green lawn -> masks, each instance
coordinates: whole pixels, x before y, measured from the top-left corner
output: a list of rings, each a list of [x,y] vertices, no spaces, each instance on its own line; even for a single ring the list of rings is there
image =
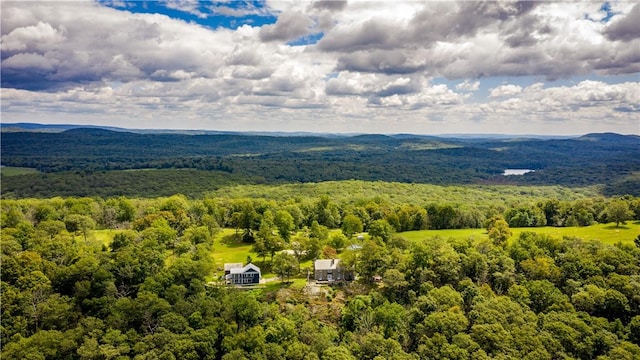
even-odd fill
[[[561,228],[551,227],[529,228],[512,228],[513,235],[510,240],[516,239],[522,232],[527,231],[546,234],[560,238],[564,236],[573,236],[588,240],[598,240],[610,244],[619,242],[630,243],[640,234],[640,222],[627,222],[627,224],[616,228],[615,224],[598,224],[586,227],[569,227]],[[262,259],[252,250],[251,244],[231,241],[235,229],[222,229],[214,241],[214,249],[211,255],[215,265],[215,272],[211,278],[215,279],[223,274],[223,267],[225,263],[241,263],[246,264],[247,256],[251,256],[254,263],[263,269],[263,278],[275,278],[275,274],[270,272],[262,263]],[[482,229],[459,229],[455,230],[429,230],[405,232],[398,234],[411,241],[419,241],[438,236],[443,238],[466,239],[470,237],[478,239],[487,237],[486,231]],[[114,235],[121,230],[93,230],[90,235],[91,240],[104,244],[109,244],[112,240]],[[300,264],[301,272],[294,281],[299,286],[298,282],[304,282],[306,278],[306,268],[312,268],[312,261],[308,260]],[[269,262],[268,256],[265,261]]]
[[[106,229],[103,229],[99,230],[95,230],[91,231],[89,237],[105,245],[110,245],[113,240],[114,236],[118,233],[123,231],[124,230]]]
[[[216,237],[214,241],[214,248],[212,258],[215,264],[217,275],[222,275],[224,263],[241,263],[246,264],[247,256],[252,256],[253,261],[257,262],[261,260],[254,251],[253,253],[251,244],[235,243],[228,241],[235,232],[235,229],[222,229]]]
[[[633,241],[640,233],[640,222],[627,222],[627,224],[616,227],[614,223],[606,224],[599,224],[583,227],[548,227],[526,228],[511,228],[513,234],[510,240],[518,238],[521,233],[527,231],[550,235],[554,237],[573,236],[581,238],[585,240],[598,240],[608,244],[613,244],[618,242],[627,243],[633,243]],[[470,237],[479,238],[487,237],[485,229],[456,229],[454,230],[433,230],[413,231],[400,233],[400,235],[411,241],[419,241],[428,238],[439,236],[443,238],[466,239]]]
[[[9,167],[3,166],[1,167],[0,168],[0,176],[13,176],[27,174],[38,173],[37,169],[22,167]]]

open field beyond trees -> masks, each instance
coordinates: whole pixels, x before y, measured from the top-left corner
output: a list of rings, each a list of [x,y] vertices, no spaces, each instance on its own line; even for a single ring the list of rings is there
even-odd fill
[[[531,232],[550,236],[557,239],[576,237],[586,241],[596,241],[612,245],[618,243],[633,245],[634,240],[640,233],[640,222],[636,221],[617,227],[614,223],[602,224],[580,227],[549,227],[527,228],[511,228],[512,234],[508,241],[513,242],[524,232]],[[215,266],[215,271],[210,275],[210,279],[216,279],[221,275],[223,263],[246,263],[247,257],[259,264],[262,260],[249,244],[233,240],[236,229],[221,229],[219,233],[215,236],[212,254],[211,258]],[[445,229],[443,230],[430,230],[410,231],[396,234],[414,243],[431,241],[435,238],[459,241],[470,239],[477,240],[488,240],[488,235],[486,229]],[[120,230],[93,230],[88,237],[106,245],[110,245],[114,235],[123,232]],[[299,264],[301,269],[312,268],[312,261],[309,260]],[[266,277],[277,277],[276,273],[269,272],[262,275]],[[352,239],[353,244],[363,242]],[[302,274],[306,278],[306,273]]]

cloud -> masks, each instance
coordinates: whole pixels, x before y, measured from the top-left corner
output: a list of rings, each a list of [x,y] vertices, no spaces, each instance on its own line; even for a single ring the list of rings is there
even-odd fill
[[[619,40],[625,42],[640,39],[640,3],[636,3],[629,12],[618,20],[613,20],[611,24],[603,30],[605,35],[609,40],[615,41]]]
[[[355,72],[343,71],[338,74],[338,77],[327,80],[326,91],[328,95],[352,95],[368,97],[370,96],[385,97],[400,94],[406,94],[418,91],[423,86],[417,81],[407,77],[395,76],[390,76],[375,74],[362,74]]]
[[[62,27],[58,29],[52,27],[50,24],[39,21],[36,25],[25,26],[15,29],[8,34],[2,36],[3,53],[2,57],[4,58],[20,52],[27,53],[39,52],[41,44],[45,44],[45,50],[50,50],[65,40],[66,36],[66,29]]]
[[[638,4],[613,1],[609,22],[591,21],[583,17],[600,12],[601,4],[590,2],[342,2],[298,2],[266,1],[259,6],[217,3],[210,9],[185,0],[167,5],[221,16],[226,10],[229,16],[267,15],[278,20],[270,25],[229,28],[201,25],[160,14],[135,13],[135,7],[114,9],[95,2],[48,2],[2,2],[1,24],[2,34],[2,121],[110,122],[130,127],[131,118],[141,121],[140,126],[184,127],[277,130],[404,132],[462,131],[467,132],[547,132],[574,133],[578,129],[637,132],[640,60],[637,20]],[[324,34],[317,44],[290,42],[317,33]],[[599,79],[572,83],[574,74],[580,79]]]
[[[612,61],[606,62],[603,54],[622,54],[638,50],[611,41],[601,34],[606,25],[579,18],[586,12],[600,9],[591,3],[477,2],[464,2],[432,2],[422,3],[405,17],[398,17],[392,14],[385,16],[381,13],[359,19],[348,18],[345,22],[340,22],[317,43],[319,50],[338,54],[337,70],[343,70],[391,73],[426,72],[433,76],[443,76],[451,79],[480,77],[541,75],[551,80],[574,75],[584,75],[596,70],[608,73],[634,73],[640,63],[634,56],[618,56]],[[614,34],[617,26],[628,30],[625,39],[633,39],[630,35],[639,32],[636,24],[634,32],[621,25],[627,24],[631,27],[631,21],[621,20],[611,25],[610,34]],[[626,10],[626,19],[634,19],[635,8]],[[385,57],[395,60],[392,67],[384,56],[385,52],[394,53]],[[406,65],[400,63],[398,59],[415,59]]]
[[[416,56],[410,58],[401,51],[387,50],[376,50],[359,51],[352,53],[343,55],[338,58],[338,63],[335,70],[341,71],[343,70],[361,72],[369,72],[389,74],[401,74],[414,73],[424,69],[426,66],[425,60]]]
[[[173,9],[189,13],[196,16],[200,18],[205,18],[209,15],[201,11],[200,8],[201,5],[199,1],[195,0],[167,0],[164,4],[167,8]]]
[[[472,82],[468,80],[463,81],[465,82],[456,85],[456,89],[458,90],[465,91],[476,91],[479,89],[480,83],[481,82],[477,81]]]
[[[522,92],[522,87],[516,85],[512,85],[510,84],[508,85],[502,85],[495,88],[491,89],[490,93],[490,97],[498,97],[509,96],[518,94]]]
[[[319,1],[314,1],[312,5],[313,8],[318,9],[325,9],[330,11],[334,11],[341,10],[345,8],[347,4],[347,1],[335,0],[321,0]]]
[[[220,67],[225,66],[224,59],[244,38],[255,37],[256,31],[241,29],[235,32],[228,30],[212,31],[203,27],[155,14],[132,14],[104,7],[91,3],[57,3],[53,2],[30,8],[30,3],[12,3],[9,13],[18,14],[24,24],[16,24],[14,28],[6,29],[2,36],[3,57],[2,68],[2,87],[28,88],[35,86],[41,89],[49,82],[49,87],[55,88],[96,81],[128,81],[144,78],[175,80],[162,74],[174,74],[180,71],[202,77],[212,77]],[[18,55],[24,57],[28,54],[37,54],[42,57],[41,63],[56,64],[46,72],[42,72],[42,66],[33,69],[33,73],[25,72],[24,66],[9,58]],[[5,25],[4,16],[7,12],[3,11],[3,25]]]
[[[260,30],[260,39],[263,41],[287,41],[294,40],[305,35],[309,34],[313,21],[306,15],[301,12],[285,12],[279,16],[277,22],[272,25],[265,25]]]
[[[318,46],[321,50],[328,51],[340,51],[351,52],[360,50],[383,49],[392,49],[402,46],[395,35],[398,28],[392,23],[388,23],[383,20],[368,20],[357,27],[336,27],[333,32],[326,34],[324,38],[318,42]]]

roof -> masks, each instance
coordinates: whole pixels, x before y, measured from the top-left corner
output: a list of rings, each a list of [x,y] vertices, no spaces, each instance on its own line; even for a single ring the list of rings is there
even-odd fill
[[[316,260],[314,263],[314,269],[317,270],[333,270],[337,269],[340,259],[319,259],[321,260]]]
[[[225,264],[224,265],[224,271],[229,271],[232,269],[242,268],[242,263],[227,263]]]
[[[230,271],[231,274],[235,274],[244,273],[248,271],[248,270],[252,270],[255,272],[260,273],[260,269],[255,265],[251,263],[250,263],[245,266],[241,268],[231,268]]]

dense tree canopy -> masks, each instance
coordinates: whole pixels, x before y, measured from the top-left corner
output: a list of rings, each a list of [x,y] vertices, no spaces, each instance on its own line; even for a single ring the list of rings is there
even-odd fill
[[[434,238],[407,241],[401,231],[442,226],[458,227],[462,218],[479,217],[471,222],[499,229],[498,234],[509,229],[508,215],[549,219],[562,226],[572,217],[614,222],[610,208],[624,201],[628,217],[639,218],[637,198],[591,198],[573,201],[543,200],[526,204],[518,202],[501,209],[468,203],[461,207],[451,203],[395,204],[377,198],[343,202],[325,196],[274,200],[256,197],[209,197],[195,200],[178,195],[154,199],[102,198],[1,199],[1,357],[8,359],[387,359],[637,359],[640,355],[640,249],[632,240],[614,245],[571,237],[560,238],[536,233],[535,225],[514,240],[477,238],[462,240]],[[358,281],[312,294],[293,284],[275,283],[267,288],[245,291],[217,285],[212,275],[220,265],[212,260],[217,251],[213,244],[221,226],[242,241],[251,241],[263,254],[262,264],[286,281],[297,277],[299,260],[316,259],[330,247],[346,268],[358,272]],[[346,219],[359,226],[370,233],[362,240],[342,234]],[[92,229],[110,229],[111,239],[97,240]],[[293,253],[278,251],[283,248],[292,249]]]

